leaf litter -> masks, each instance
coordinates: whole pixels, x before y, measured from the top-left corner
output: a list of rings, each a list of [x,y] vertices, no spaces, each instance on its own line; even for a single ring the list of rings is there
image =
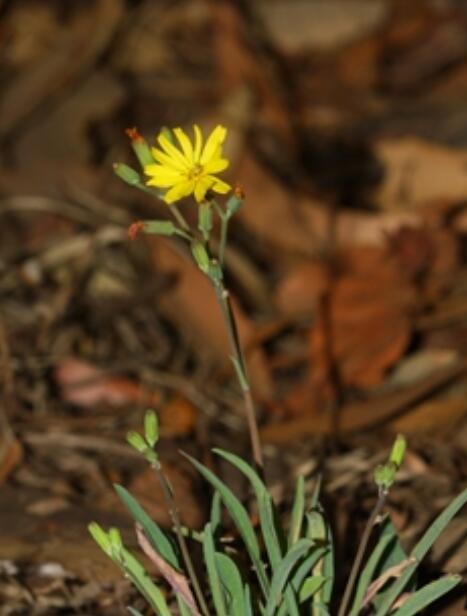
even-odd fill
[[[113,159],[131,160],[123,129],[136,123],[148,137],[162,125],[226,124],[233,133],[231,181],[243,184],[248,202],[233,226],[227,265],[261,418],[275,495],[288,502],[295,473],[308,468],[307,487],[311,492],[318,469],[326,469],[326,498],[335,505],[334,527],[345,558],[352,552],[352,540],[369,508],[371,471],[395,431],[410,435],[410,462],[389,506],[408,545],[465,481],[467,429],[465,349],[467,340],[466,197],[467,115],[459,101],[465,93],[467,13],[461,5],[383,0],[365,14],[358,3],[336,0],[314,13],[314,4],[275,2],[274,12],[251,4],[240,11],[235,3],[94,1],[79,4],[24,1],[0,5],[6,36],[1,40],[0,199],[0,331],[1,397],[0,422],[1,534],[0,601],[11,613],[65,613],[70,609],[115,615],[133,600],[129,586],[98,557],[84,531],[90,518],[132,531],[112,492],[111,483],[126,482],[160,523],[167,525],[149,474],[123,442],[127,430],[136,428],[147,405],[156,407],[161,416],[163,458],[187,515],[194,524],[204,522],[204,493],[176,454],[180,448],[213,465],[209,450],[215,443],[247,456],[247,441],[239,414],[240,398],[232,380],[212,291],[176,246],[167,242],[127,242],[125,229],[135,220],[165,215],[163,206],[118,184],[110,169]],[[438,572],[453,562],[460,573],[467,565],[455,543],[466,527],[462,525],[435,550],[430,567]],[[283,37],[282,14],[294,24],[295,37]]]

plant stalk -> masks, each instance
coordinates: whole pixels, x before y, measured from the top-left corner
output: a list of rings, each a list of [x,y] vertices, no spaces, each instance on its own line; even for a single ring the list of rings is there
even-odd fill
[[[187,232],[190,232],[190,228],[186,220],[178,208],[175,204],[171,204],[170,203],[169,208],[173,216],[183,230]]]
[[[233,310],[229,292],[223,285],[221,281],[214,284],[218,301],[221,308],[228,333],[237,371],[237,375],[244,399],[244,404],[253,457],[256,468],[262,477],[264,473],[264,467],[263,458],[255,409],[247,373],[246,366],[235,317]]]
[[[173,524],[186,569],[194,590],[200,609],[204,616],[209,616],[209,610],[203,595],[187,545],[183,532],[178,510],[168,481],[163,473],[160,465],[157,463],[153,465],[162,488],[166,502]]]
[[[372,531],[377,519],[385,505],[388,493],[387,490],[380,489],[378,499],[367,523],[359,544],[358,548],[347,583],[345,589],[342,600],[339,607],[338,616],[344,616],[347,612],[349,604],[353,594],[355,585],[369,541]]]

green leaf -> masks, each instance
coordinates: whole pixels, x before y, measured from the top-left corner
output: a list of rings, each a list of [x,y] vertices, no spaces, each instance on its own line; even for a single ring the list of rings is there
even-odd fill
[[[88,525],[88,530],[95,541],[104,552],[109,556],[111,556],[111,542],[107,532],[103,530],[99,524],[95,522]]]
[[[116,484],[114,487],[118,495],[133,517],[142,527],[147,537],[158,552],[171,566],[180,571],[181,570],[179,560],[172,544],[166,535],[139,504],[135,498],[122,486]]]
[[[216,564],[215,555],[215,548],[212,535],[212,531],[210,523],[207,523],[204,528],[203,539],[203,548],[204,560],[206,565],[212,597],[217,616],[227,616],[227,612],[219,575]]]
[[[213,473],[209,469],[187,454],[183,453],[184,457],[186,457],[206,480],[218,491],[222,500],[237,528],[243,540],[255,569],[263,594],[267,596],[269,586],[269,582],[266,573],[265,567],[261,559],[259,545],[252,525],[247,512],[245,508],[229,488]]]
[[[431,583],[425,586],[421,589],[411,595],[396,612],[394,616],[412,616],[420,612],[443,595],[452,590],[455,586],[459,584],[462,579],[460,575],[447,575],[438,580]]]
[[[235,562],[228,556],[222,553],[216,552],[215,557],[218,571],[227,595],[228,611],[229,616],[244,616],[245,612],[244,608],[246,599],[243,583],[239,570]]]
[[[313,547],[313,542],[308,539],[302,538],[295,543],[275,569],[271,582],[271,586],[265,609],[265,616],[273,616],[276,607],[280,601],[283,592],[293,568],[298,562]]]
[[[143,614],[138,610],[130,606],[128,606],[127,609],[131,616],[143,616]]]
[[[171,616],[171,614],[163,594],[159,588],[153,583],[143,566],[127,549],[123,548],[122,553],[122,567],[125,573],[159,616]]]
[[[326,549],[322,558],[313,568],[313,574],[325,577],[326,581],[315,600],[325,605],[329,605],[331,599],[334,581],[334,551],[331,531],[329,526],[319,505],[319,508],[306,514],[306,517],[308,525],[307,536]]]
[[[445,509],[435,520],[428,529],[412,551],[410,557],[415,558],[416,562],[405,569],[404,573],[391,585],[385,598],[377,611],[376,616],[386,616],[395,602],[403,591],[422,560],[439,536],[451,520],[467,502],[467,488],[448,505]]]
[[[304,516],[305,504],[305,482],[303,476],[299,476],[297,480],[295,495],[290,521],[288,541],[288,546],[290,547],[297,542],[300,536]]]
[[[219,492],[214,491],[212,501],[211,503],[210,520],[213,536],[216,536],[221,524],[221,498]]]
[[[281,539],[283,539],[282,534],[282,530],[276,522],[276,516],[273,502],[263,482],[253,468],[242,459],[234,454],[221,449],[215,448],[214,452],[228,461],[248,478],[255,492],[258,506],[258,511],[264,543],[266,548],[273,573],[282,559]],[[292,588],[288,587],[285,591],[285,601],[287,605],[290,616],[298,615],[299,613],[297,601]]]
[[[389,549],[391,553],[397,549],[398,543],[397,536],[394,528],[388,519],[383,522],[378,541],[359,577],[354,600],[349,616],[358,616],[359,611],[367,589],[374,577],[379,577],[374,575],[386,551]],[[403,560],[407,557],[403,554],[400,560]],[[395,547],[391,548],[391,542]]]
[[[304,602],[311,598],[322,586],[327,579],[322,576],[313,576],[306,578],[300,590],[299,599],[300,603]]]
[[[326,552],[326,549],[322,547],[315,548],[311,554],[304,559],[293,573],[290,583],[296,595],[299,596],[304,582],[318,561],[322,559]],[[278,614],[280,616],[286,616],[286,605],[282,604],[279,609]],[[314,576],[318,578],[323,576]],[[326,581],[324,576],[322,580]]]

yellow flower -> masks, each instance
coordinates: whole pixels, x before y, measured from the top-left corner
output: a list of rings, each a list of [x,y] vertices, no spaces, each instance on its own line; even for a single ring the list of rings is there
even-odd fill
[[[208,137],[203,148],[203,138],[199,127],[194,124],[194,144],[181,128],[175,128],[173,132],[178,142],[178,146],[172,143],[167,136],[162,133],[156,138],[161,148],[152,148],[152,154],[157,163],[144,166],[145,173],[151,177],[146,183],[150,186],[168,189],[163,198],[169,205],[193,193],[198,204],[203,201],[208,190],[223,194],[227,193],[231,189],[230,185],[214,176],[228,167],[229,161],[222,157],[222,145],[225,139],[227,131],[223,126],[218,125]]]

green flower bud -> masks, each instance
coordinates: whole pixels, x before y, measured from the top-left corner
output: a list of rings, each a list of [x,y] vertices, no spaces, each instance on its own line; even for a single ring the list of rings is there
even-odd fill
[[[146,450],[148,449],[148,445],[142,436],[138,432],[134,431],[130,431],[127,435],[127,442],[136,450],[140,453],[145,454]]]
[[[204,246],[201,242],[194,240],[191,245],[191,250],[195,261],[199,268],[206,274],[208,274],[210,265],[210,261],[209,256]]]
[[[113,166],[114,171],[117,176],[126,183],[132,186],[139,186],[142,182],[140,175],[138,172],[129,166],[123,163],[115,163]]]
[[[384,491],[388,491],[393,484],[395,480],[395,476],[397,471],[397,467],[391,462],[386,463],[388,464],[378,466],[374,473],[374,479],[377,486]]]
[[[228,200],[226,204],[226,208],[227,214],[229,218],[235,214],[242,206],[245,198],[243,192],[239,189],[235,189],[234,193]]]
[[[153,410],[148,410],[145,415],[144,421],[144,425],[145,437],[150,447],[154,447],[157,442],[159,438],[159,433],[158,418],[156,414]]]
[[[145,139],[141,136],[136,128],[132,128],[125,131],[130,138],[132,147],[140,163],[143,168],[148,165],[154,164],[154,159],[151,153],[151,151]]]
[[[210,203],[203,203],[199,205],[198,212],[198,228],[201,232],[206,242],[209,238],[210,231],[212,230],[213,225],[212,208]]]
[[[174,224],[170,221],[144,221],[143,231],[148,234],[154,234],[168,236],[173,236],[176,232],[176,228]]]
[[[389,461],[395,465],[397,469],[399,469],[403,461],[407,446],[406,440],[404,436],[398,435],[394,443],[390,456]]]

